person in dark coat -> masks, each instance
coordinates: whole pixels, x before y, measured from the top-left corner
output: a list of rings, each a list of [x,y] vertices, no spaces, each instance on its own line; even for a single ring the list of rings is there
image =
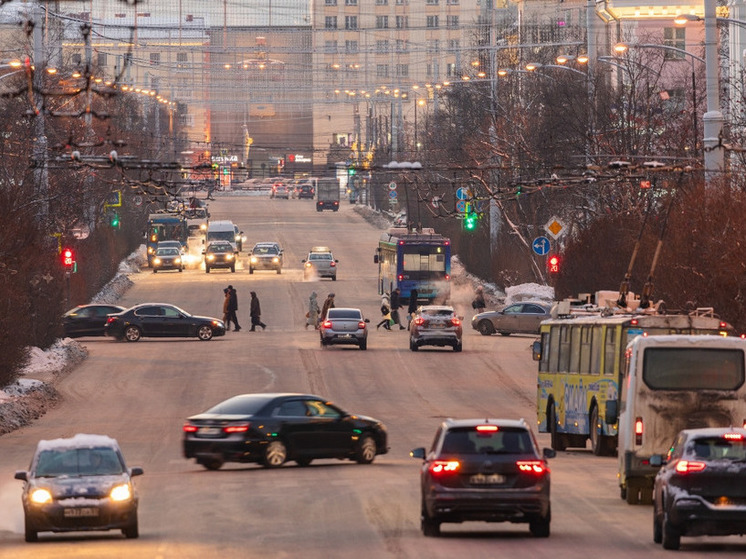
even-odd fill
[[[334,297],[335,299],[335,293],[329,293],[322,306],[322,312],[321,310],[320,320],[326,320],[327,311],[331,308],[335,308]]]
[[[472,306],[478,314],[479,313],[483,312],[486,307],[486,303],[485,300],[482,286],[478,286],[476,289],[476,294],[475,298],[472,302]]]
[[[261,326],[264,331],[266,329],[266,325],[261,320],[261,311],[259,299],[254,291],[250,291],[251,298],[250,307],[251,327],[250,331],[255,331],[256,326]]]
[[[408,308],[408,322],[411,322],[413,316],[416,312],[418,307],[418,292],[416,289],[412,289],[410,293],[409,303]]]
[[[238,308],[237,297],[237,292],[230,284],[227,288],[227,294],[228,302],[227,307],[226,330],[229,330],[230,324],[232,321],[235,327],[234,330],[237,332],[241,330],[240,324],[238,324],[236,312]]]
[[[400,320],[399,309],[402,307],[400,299],[400,290],[397,286],[392,292],[390,300],[391,310],[391,316],[394,325],[398,324],[400,330],[405,329]]]

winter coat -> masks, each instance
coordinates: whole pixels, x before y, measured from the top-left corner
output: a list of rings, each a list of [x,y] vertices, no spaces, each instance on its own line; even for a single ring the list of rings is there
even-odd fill
[[[255,317],[257,318],[261,316],[261,312],[260,303],[258,297],[252,295],[250,306],[250,315],[252,318]]]

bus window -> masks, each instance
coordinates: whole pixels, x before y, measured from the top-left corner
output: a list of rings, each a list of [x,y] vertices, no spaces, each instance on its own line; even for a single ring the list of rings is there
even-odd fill
[[[579,370],[580,374],[590,374],[590,364],[591,344],[592,328],[584,325],[581,329],[580,354]]]
[[[591,334],[590,359],[591,374],[597,375],[600,374],[602,344],[603,339],[602,335],[603,331],[603,326],[593,326]]]
[[[648,387],[654,390],[735,390],[744,384],[744,355],[741,350],[704,348],[657,348],[651,347],[645,349],[643,361],[643,380]]]
[[[615,363],[614,363],[616,355],[616,327],[612,326],[607,326],[606,329],[604,363],[604,375],[613,375]]]
[[[580,372],[580,361],[581,339],[581,327],[572,327],[570,330],[570,357],[569,372],[574,373]]]
[[[539,364],[539,372],[545,372],[549,371],[549,340],[550,334],[545,332],[541,334],[541,341],[542,353],[541,358]]]
[[[560,353],[558,367],[560,372],[568,372],[570,361],[570,327],[564,325],[560,327]]]
[[[548,370],[553,373],[558,373],[559,353],[559,327],[551,327],[550,334],[550,342],[548,348],[544,350],[544,353],[548,354]]]

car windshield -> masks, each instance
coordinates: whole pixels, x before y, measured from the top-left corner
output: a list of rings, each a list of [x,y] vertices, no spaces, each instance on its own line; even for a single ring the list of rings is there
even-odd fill
[[[441,318],[448,318],[453,317],[454,311],[449,309],[422,309],[422,313],[430,317]]]
[[[481,431],[474,427],[450,429],[445,436],[442,449],[442,454],[517,454],[532,453],[533,449],[529,433],[524,429],[499,427],[493,431]]]
[[[258,255],[276,255],[278,252],[276,246],[258,246],[253,249],[253,254]]]
[[[179,255],[179,253],[178,249],[174,248],[161,248],[156,251],[156,255],[161,256],[172,256]]]
[[[739,434],[733,434],[731,435],[701,438],[695,439],[693,443],[693,450],[697,458],[717,460],[718,459],[741,460],[746,460],[746,440]]]
[[[332,255],[328,253],[325,254],[321,253],[311,253],[309,256],[309,260],[332,260]]]
[[[106,447],[100,448],[67,448],[56,450],[43,450],[39,455],[35,471],[35,477],[83,476],[96,475],[118,475],[124,473],[124,467],[115,449]]]
[[[232,245],[228,244],[223,244],[225,245],[211,245],[208,247],[208,251],[211,252],[216,252],[220,253],[225,252],[233,252],[233,248]]]
[[[329,309],[327,312],[327,318],[331,320],[334,319],[338,319],[361,320],[362,316],[360,311],[352,309]]]
[[[224,415],[254,415],[265,406],[268,401],[266,397],[261,396],[239,395],[222,402],[209,409],[206,413]]]

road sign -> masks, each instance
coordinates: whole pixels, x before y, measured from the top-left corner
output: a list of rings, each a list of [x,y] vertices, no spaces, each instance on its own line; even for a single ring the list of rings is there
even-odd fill
[[[389,191],[390,190],[396,190],[397,186],[397,184],[393,181],[388,184]]]
[[[532,248],[535,253],[540,256],[546,255],[550,250],[550,241],[547,237],[543,236],[538,236],[532,243]]]
[[[134,204],[137,206],[141,206],[143,202],[143,197],[140,195],[135,195],[133,198]]]
[[[397,198],[397,192],[394,190],[393,190],[389,192],[389,198],[393,200],[396,200]]]
[[[467,200],[470,196],[470,192],[468,188],[461,187],[457,189],[457,191],[456,195],[458,200]]]
[[[466,201],[464,200],[458,200],[456,204],[456,208],[457,212],[461,213],[465,213],[466,211]]]
[[[556,217],[552,217],[546,224],[544,227],[547,232],[555,239],[557,239],[564,233],[565,227],[563,223]]]

